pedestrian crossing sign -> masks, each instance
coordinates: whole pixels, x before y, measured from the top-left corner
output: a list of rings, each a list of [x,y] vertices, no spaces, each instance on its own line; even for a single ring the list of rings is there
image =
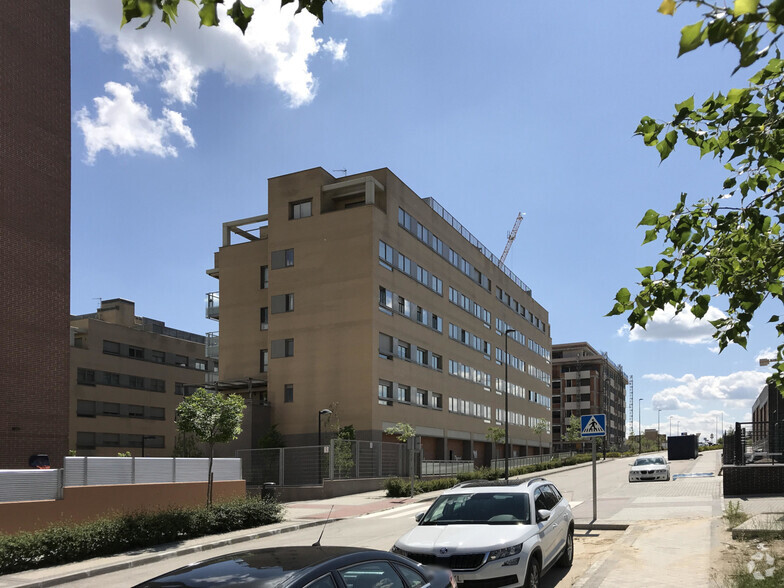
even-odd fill
[[[606,436],[606,414],[596,414],[594,415],[581,415],[581,433],[582,437],[602,437]]]

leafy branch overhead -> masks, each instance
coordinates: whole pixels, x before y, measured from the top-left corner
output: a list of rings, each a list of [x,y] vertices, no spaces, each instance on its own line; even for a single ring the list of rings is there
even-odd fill
[[[638,225],[646,228],[643,244],[660,241],[665,245],[656,264],[639,268],[639,291],[633,296],[626,287],[618,291],[610,315],[628,314],[628,324],[644,328],[655,312],[671,305],[678,313],[688,308],[695,317],[704,318],[712,304],[725,303],[724,316],[710,321],[720,350],[732,342],[746,347],[752,319],[763,303],[784,304],[784,244],[781,231],[784,200],[784,65],[777,46],[784,26],[784,1],[737,0],[730,7],[692,0],[664,0],[658,11],[670,15],[683,5],[693,5],[705,11],[699,21],[682,29],[678,56],[702,47],[723,44],[736,48],[739,58],[733,73],[766,59],[762,68],[749,78],[747,85],[712,95],[698,105],[693,96],[677,104],[671,120],[663,121],[644,116],[635,132],[646,145],[656,148],[661,162],[668,158],[679,143],[698,149],[700,158],[710,156],[722,162],[727,172],[721,193],[704,196],[692,204],[683,193],[675,207],[667,214],[648,209]],[[780,381],[784,368],[784,344],[778,346],[775,379]],[[778,338],[784,336],[784,320],[777,314],[766,318],[775,326]]]
[[[171,28],[172,24],[176,24],[180,0],[120,0],[122,5],[122,26],[136,19],[143,21],[136,29],[143,29],[148,25],[157,11],[161,12],[161,21]],[[187,0],[199,9],[200,26],[219,26],[218,4],[224,4],[224,0],[191,0]],[[240,0],[234,0],[225,13],[244,34],[253,16],[255,9],[245,4]],[[323,14],[324,6],[327,0],[297,0],[298,4],[295,15],[304,10],[314,15],[323,23],[324,18]],[[281,8],[295,1],[295,0],[281,0]]]

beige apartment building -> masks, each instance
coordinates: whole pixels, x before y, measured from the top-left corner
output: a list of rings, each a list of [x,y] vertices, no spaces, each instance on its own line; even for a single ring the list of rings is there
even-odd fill
[[[96,456],[116,456],[118,452],[131,452],[133,456],[170,456],[174,455],[177,433],[174,416],[177,405],[200,386],[213,383],[217,376],[217,361],[205,357],[205,336],[169,328],[161,321],[135,315],[135,303],[122,299],[103,300],[96,313],[71,317],[69,448],[79,455]]]
[[[606,414],[606,437],[603,441],[609,449],[622,447],[626,437],[626,387],[628,379],[621,366],[611,361],[606,353],[601,353],[586,342],[564,344],[556,344],[552,346],[553,379],[553,402],[552,407],[553,443],[558,451],[574,450],[578,444],[567,440],[567,429],[572,415],[578,417],[590,414]]]
[[[320,167],[268,180],[268,214],[223,223],[223,242],[208,273],[219,280],[219,291],[209,295],[207,315],[219,320],[220,368],[218,389],[247,394],[254,424],[245,430],[244,446],[254,448],[271,423],[286,437],[288,446],[316,444],[321,410],[332,409],[341,425],[353,425],[360,440],[395,441],[383,431],[401,421],[413,425],[421,438],[425,459],[472,459],[481,464],[490,463],[491,447],[485,436],[490,426],[504,426],[505,368],[508,372],[510,456],[539,453],[539,437],[532,429],[541,419],[549,426],[541,439],[542,451],[550,451],[551,341],[548,312],[532,298],[532,291],[433,198],[420,198],[387,168],[336,179]],[[504,349],[508,344],[508,367]]]

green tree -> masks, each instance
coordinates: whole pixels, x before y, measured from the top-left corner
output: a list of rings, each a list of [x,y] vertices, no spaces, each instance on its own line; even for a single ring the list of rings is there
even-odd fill
[[[582,437],[582,433],[581,420],[574,413],[569,417],[569,422],[566,429],[566,440],[569,442],[576,442],[580,441]]]
[[[263,449],[276,448],[281,448],[286,446],[284,437],[277,428],[277,424],[272,424],[263,436],[259,439],[259,447]]]
[[[487,440],[491,442],[492,452],[492,459],[498,459],[497,444],[502,442],[505,443],[506,437],[504,427],[496,426],[490,426],[487,430],[485,437]]]
[[[180,0],[120,0],[122,7],[122,26],[134,20],[138,19],[142,21],[136,29],[143,29],[149,24],[157,11],[161,12],[161,21],[170,26],[176,22]],[[240,0],[234,0],[225,13],[244,34],[247,27],[252,19],[255,9],[247,5]],[[200,0],[197,4],[196,0],[189,0],[194,6],[199,7],[200,26],[219,26],[218,4],[224,4],[224,0]],[[297,0],[298,6],[295,15],[304,10],[311,13],[323,22],[323,11],[326,0]],[[281,7],[291,3],[296,0],[281,0]]]
[[[211,507],[212,503],[213,478],[212,473],[215,443],[226,443],[237,438],[242,431],[241,426],[245,404],[243,399],[236,394],[226,395],[219,393],[210,392],[200,387],[194,394],[184,399],[178,406],[176,410],[176,419],[178,430],[182,433],[192,433],[200,441],[206,444],[209,448],[208,484],[207,489],[207,505]]]
[[[656,147],[661,162],[667,158],[680,140],[697,149],[700,157],[709,155],[722,161],[727,172],[721,194],[706,195],[689,204],[685,192],[670,213],[648,210],[638,224],[647,228],[643,244],[660,240],[665,245],[656,264],[638,268],[642,280],[634,297],[626,287],[618,291],[610,315],[628,314],[629,325],[644,328],[655,312],[671,305],[677,313],[688,309],[697,319],[705,316],[711,304],[724,306],[724,316],[710,321],[721,351],[731,342],[745,347],[755,313],[766,300],[778,307],[784,302],[784,246],[781,229],[784,200],[784,63],[777,48],[784,22],[784,1],[737,0],[730,5],[694,0],[664,0],[658,11],[670,15],[684,5],[695,5],[704,11],[699,20],[681,30],[679,56],[705,45],[725,44],[736,48],[740,57],[733,73],[766,59],[764,67],[748,79],[748,85],[713,94],[697,106],[692,96],[675,105],[675,115],[666,122],[643,116],[636,132],[648,146]],[[784,344],[779,344],[772,382],[782,383]],[[767,322],[774,323],[778,338],[784,336],[784,320],[776,313]]]
[[[392,427],[384,428],[384,433],[394,436],[402,443],[406,442],[411,438],[415,436],[415,430],[410,424],[400,422]]]
[[[174,445],[173,454],[174,457],[201,457],[202,453],[198,446],[198,441],[193,434],[179,432],[176,437]]]
[[[334,440],[334,461],[338,476],[339,478],[350,477],[353,472],[355,465],[353,450],[354,443],[356,438],[354,426],[351,425],[339,427]]]
[[[548,422],[543,419],[538,419],[537,423],[533,428],[534,433],[538,434],[539,442],[539,447],[540,463],[542,460],[543,451],[542,442],[542,437],[543,433],[547,431],[548,427]]]

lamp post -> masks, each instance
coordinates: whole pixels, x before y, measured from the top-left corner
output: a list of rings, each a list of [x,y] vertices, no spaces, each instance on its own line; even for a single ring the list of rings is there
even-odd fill
[[[319,474],[318,478],[320,484],[322,481],[322,453],[323,449],[322,445],[321,424],[321,419],[322,415],[332,414],[332,411],[329,409],[321,409],[318,413],[318,447],[319,445],[318,454],[318,470]]]
[[[639,449],[639,453],[642,454],[642,438],[641,415],[641,402],[644,398],[639,398],[638,407],[638,417]]]
[[[142,435],[142,452],[141,457],[145,457],[145,444],[146,440],[150,440],[155,439],[155,436],[146,435]]]
[[[517,331],[514,329],[506,329],[504,334],[505,338],[505,355],[504,359],[505,375],[505,392],[504,396],[505,418],[505,481],[508,486],[509,470],[509,453],[510,449],[509,438],[508,400],[508,335]],[[541,446],[539,450],[541,454]]]
[[[660,436],[659,430],[660,432],[660,417],[661,409],[658,409],[657,424],[657,448],[660,452],[661,449]]]

